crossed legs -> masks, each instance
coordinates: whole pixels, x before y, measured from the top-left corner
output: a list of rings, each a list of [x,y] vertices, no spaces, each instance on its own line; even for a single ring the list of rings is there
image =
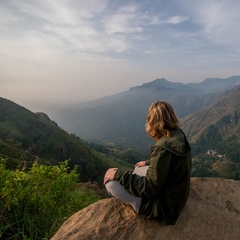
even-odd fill
[[[126,203],[130,204],[137,213],[139,212],[139,210],[141,202],[141,198],[133,195],[126,191],[124,187],[118,182],[120,181],[113,180],[115,181],[110,181],[105,184],[105,186],[107,190],[109,195],[121,200]],[[143,166],[145,167],[138,167],[134,169],[133,174],[136,174],[141,176],[145,176],[148,168],[148,166]]]

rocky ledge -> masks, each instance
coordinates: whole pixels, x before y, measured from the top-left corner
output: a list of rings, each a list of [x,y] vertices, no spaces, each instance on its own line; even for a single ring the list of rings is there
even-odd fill
[[[64,223],[51,240],[131,240],[190,240],[194,239],[199,240],[240,240],[240,181],[216,178],[192,178],[190,194],[188,201],[177,222],[174,226],[169,226],[163,225],[156,220],[150,220],[136,214],[131,207],[114,198],[109,198],[101,200],[76,213],[67,220]]]

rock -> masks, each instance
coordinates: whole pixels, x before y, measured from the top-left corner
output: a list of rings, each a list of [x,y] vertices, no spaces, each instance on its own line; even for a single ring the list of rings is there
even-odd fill
[[[194,240],[240,240],[240,181],[216,178],[191,178],[191,184],[190,195],[188,201],[179,218],[176,224],[172,226],[163,225],[156,220],[150,220],[136,214],[130,206],[123,203],[119,200],[112,198],[103,199],[95,203],[76,213],[67,220],[64,223],[51,240],[129,240]]]

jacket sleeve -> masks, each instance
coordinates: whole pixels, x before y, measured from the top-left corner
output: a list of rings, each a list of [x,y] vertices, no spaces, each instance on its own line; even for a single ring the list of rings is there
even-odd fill
[[[155,146],[151,152],[149,163],[149,167],[147,171],[146,176],[140,176],[131,172],[133,171],[123,171],[122,169],[118,169],[115,175],[115,179],[119,181],[121,185],[123,185],[126,190],[132,194],[136,196],[141,197],[151,198],[155,196],[161,189],[168,175],[171,163],[171,153],[162,148]]]

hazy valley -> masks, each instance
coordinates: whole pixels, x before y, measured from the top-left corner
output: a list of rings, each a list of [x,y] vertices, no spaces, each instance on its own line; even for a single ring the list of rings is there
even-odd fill
[[[58,123],[62,127],[70,133],[74,133],[84,139],[100,143],[113,142],[122,147],[131,147],[139,151],[143,151],[144,154],[148,154],[149,141],[152,142],[145,134],[145,121],[148,108],[152,102],[162,99],[171,102],[179,118],[183,118],[192,113],[207,108],[226,96],[227,91],[240,83],[240,76],[226,79],[207,79],[200,83],[192,83],[186,84],[170,82],[164,79],[158,79],[140,86],[130,88],[129,90],[115,95],[89,102],[77,104],[68,108],[58,112],[54,118]]]
[[[131,168],[138,161],[148,157],[149,148],[154,142],[145,134],[145,120],[148,107],[154,101],[161,99],[166,100],[172,103],[192,146],[194,163],[193,176],[216,176],[234,178],[239,179],[240,152],[239,131],[240,76],[236,76],[225,79],[207,79],[200,83],[192,83],[186,84],[170,82],[164,79],[157,79],[141,86],[133,87],[127,91],[111,96],[89,102],[79,104],[60,111],[53,121],[44,113],[34,113],[6,99],[0,99],[0,132],[1,156],[9,158],[8,167],[14,168],[25,163],[29,166],[37,159],[48,164],[56,164],[69,158],[71,167],[77,165],[81,181],[92,181],[101,182],[105,170],[111,166]],[[214,154],[207,154],[209,151]]]

